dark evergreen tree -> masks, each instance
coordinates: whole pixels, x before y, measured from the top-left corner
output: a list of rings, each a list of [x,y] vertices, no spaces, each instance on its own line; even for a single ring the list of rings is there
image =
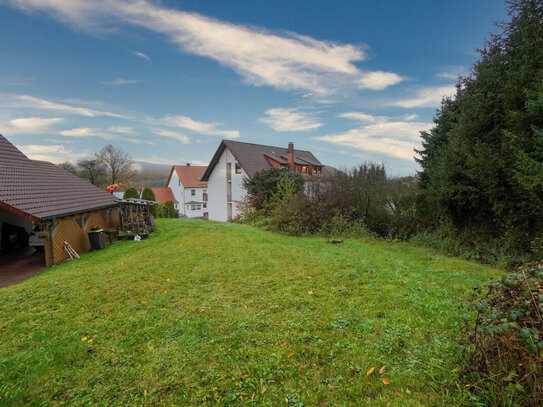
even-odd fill
[[[123,199],[135,198],[138,199],[139,197],[139,195],[136,189],[132,187],[129,187],[125,192],[123,196]]]
[[[472,231],[474,237],[499,239],[511,248],[527,250],[541,236],[543,228],[543,86],[543,2],[534,0],[518,0],[509,2],[510,22],[500,24],[501,32],[492,36],[479,52],[479,58],[468,76],[459,80],[455,99],[445,99],[435,119],[435,126],[431,131],[422,133],[423,143],[419,161],[422,167],[420,177],[422,194],[420,210],[436,222],[445,221],[458,232]]]

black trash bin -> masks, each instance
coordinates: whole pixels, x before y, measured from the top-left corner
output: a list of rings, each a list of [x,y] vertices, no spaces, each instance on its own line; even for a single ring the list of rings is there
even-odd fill
[[[105,242],[103,233],[102,229],[97,231],[92,231],[88,232],[88,235],[91,248],[91,251],[96,250],[103,250],[105,247]]]

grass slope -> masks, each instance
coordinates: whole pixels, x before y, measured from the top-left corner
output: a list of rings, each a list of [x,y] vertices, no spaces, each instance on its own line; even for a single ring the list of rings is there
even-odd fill
[[[141,242],[119,242],[103,251],[84,254],[80,260],[64,263],[18,285],[0,289],[0,405],[106,405],[251,405],[342,406],[347,405],[418,406],[441,405],[442,396],[431,387],[453,371],[462,354],[457,346],[464,317],[470,314],[461,303],[469,294],[471,287],[501,273],[496,269],[448,257],[411,244],[351,240],[339,245],[329,245],[321,238],[292,238],[265,232],[247,226],[175,219],[159,221],[160,232]],[[388,366],[384,375],[376,374],[382,365]],[[366,372],[374,366],[378,369],[367,378]]]

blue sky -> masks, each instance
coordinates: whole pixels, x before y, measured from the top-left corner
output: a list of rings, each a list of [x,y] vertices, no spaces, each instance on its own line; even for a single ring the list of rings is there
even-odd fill
[[[476,56],[474,52],[495,29],[493,22],[505,19],[505,6],[500,0],[412,1],[253,1],[0,0],[0,132],[30,157],[57,162],[86,158],[108,143],[121,147],[137,160],[166,164],[207,164],[222,138],[282,146],[293,140],[296,148],[312,150],[323,163],[346,168],[367,160],[385,163],[391,175],[413,174],[417,169],[412,150],[420,145],[419,130],[429,129],[442,96],[453,93],[457,75],[467,73]]]

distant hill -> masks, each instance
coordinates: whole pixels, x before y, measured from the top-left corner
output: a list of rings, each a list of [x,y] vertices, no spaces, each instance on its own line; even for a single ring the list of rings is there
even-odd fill
[[[139,187],[162,187],[166,186],[166,182],[172,166],[173,165],[151,163],[142,161],[135,161],[135,167],[138,171],[137,178],[133,182],[134,186]]]

